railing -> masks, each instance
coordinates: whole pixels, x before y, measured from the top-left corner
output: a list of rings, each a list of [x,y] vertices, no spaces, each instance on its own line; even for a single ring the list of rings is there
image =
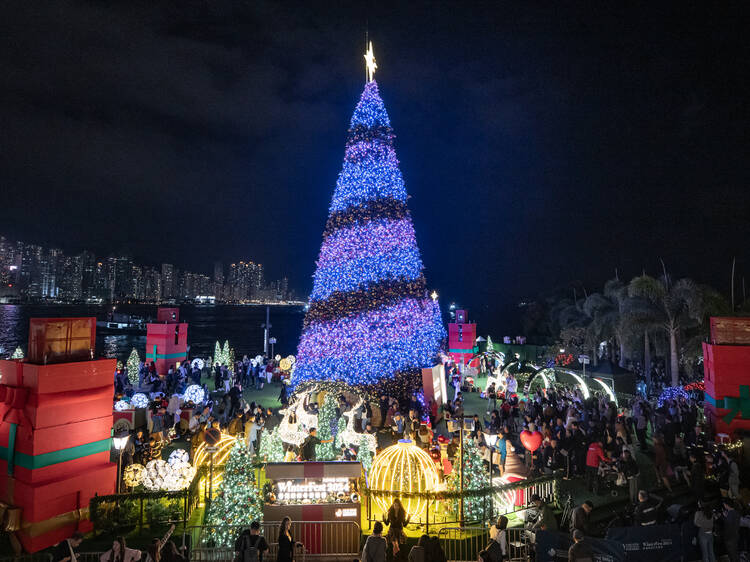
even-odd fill
[[[329,558],[333,556],[352,559],[358,557],[360,550],[360,527],[355,521],[336,521],[298,522],[294,521],[290,530],[295,541],[303,544],[305,556],[310,559],[321,557]],[[190,560],[210,561],[225,559],[221,556],[233,556],[233,543],[239,535],[249,525],[231,525],[229,526],[203,526],[187,527],[183,533],[183,545],[190,545]],[[280,522],[261,522],[261,532],[270,546],[277,543]],[[198,558],[193,556],[193,552],[197,553]],[[269,560],[275,559],[269,556]]]
[[[189,552],[189,558],[190,562],[234,562],[236,553],[233,548],[196,548]],[[273,561],[277,559],[278,551],[278,543],[269,543],[269,550],[263,553],[264,560]],[[295,547],[294,560],[298,562],[305,562],[306,554],[304,547]]]
[[[105,552],[78,552],[76,558],[76,562],[99,562],[102,554]]]
[[[531,506],[531,497],[536,494],[546,503],[557,505],[559,499],[557,490],[563,474],[552,475],[489,487],[483,490],[467,490],[463,497],[458,493],[437,492],[419,495],[421,499],[426,499],[424,512],[412,516],[411,523],[425,528],[426,534],[444,527],[465,527],[467,522],[478,523],[493,521],[500,515],[526,510]],[[364,494],[367,498],[367,517],[370,530],[375,521],[382,520],[384,515],[374,500],[376,495],[400,496],[386,491],[365,491]],[[464,511],[468,512],[467,503],[473,501],[477,507],[473,513],[482,512],[473,521],[466,516],[464,521],[460,520],[459,501],[464,501]],[[402,493],[400,498],[407,498],[415,494]]]
[[[485,549],[490,541],[489,529],[485,527],[448,527],[440,530],[438,536],[442,550],[449,562],[476,562],[479,558],[479,552]],[[526,561],[529,554],[529,544],[526,531],[521,528],[505,529],[509,561]]]
[[[131,494],[117,494],[102,496],[95,496],[91,499],[89,507],[91,520],[96,530],[110,532],[122,527],[137,526],[140,532],[144,525],[177,523],[186,524],[196,504],[188,488],[177,492],[146,492]]]
[[[22,554],[15,556],[0,557],[0,562],[52,562],[52,554],[48,553],[36,553],[32,554]]]

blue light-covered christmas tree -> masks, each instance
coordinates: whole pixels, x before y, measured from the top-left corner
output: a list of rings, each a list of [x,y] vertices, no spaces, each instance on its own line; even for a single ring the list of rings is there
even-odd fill
[[[343,164],[332,200],[315,273],[313,289],[303,327],[292,384],[298,388],[328,382],[388,391],[392,395],[406,396],[421,384],[420,368],[433,366],[445,335],[438,304],[428,296],[422,263],[410,214],[407,208],[407,194],[394,147],[394,134],[376,82],[372,79],[366,85],[351,120]]]

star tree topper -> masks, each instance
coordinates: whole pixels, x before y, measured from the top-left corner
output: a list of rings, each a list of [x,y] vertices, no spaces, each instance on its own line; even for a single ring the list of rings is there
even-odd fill
[[[368,49],[364,56],[366,63],[367,77],[367,81],[370,82],[373,80],[373,76],[377,68],[377,64],[374,55],[372,43],[370,40]]]

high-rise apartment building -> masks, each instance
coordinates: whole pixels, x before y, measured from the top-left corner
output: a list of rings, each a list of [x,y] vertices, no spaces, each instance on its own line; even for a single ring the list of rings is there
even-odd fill
[[[170,299],[175,297],[175,287],[174,266],[171,264],[163,263],[161,266],[161,279],[162,299]]]

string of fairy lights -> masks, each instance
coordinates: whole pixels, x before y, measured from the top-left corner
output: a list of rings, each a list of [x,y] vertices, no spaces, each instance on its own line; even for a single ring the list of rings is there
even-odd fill
[[[314,321],[332,320],[336,318],[377,309],[402,299],[407,298],[420,299],[426,294],[426,282],[423,275],[412,281],[393,280],[381,281],[364,289],[347,292],[335,292],[327,300],[311,302],[305,320],[305,326]]]
[[[314,278],[314,285],[300,340],[292,385],[298,391],[300,385],[309,382],[328,384],[342,383],[377,392],[387,388],[392,395],[403,396],[415,390],[421,368],[432,366],[445,336],[438,304],[428,296],[422,263],[411,218],[406,206],[407,194],[393,143],[394,134],[376,83],[372,81],[367,84],[352,117],[342,169],[337,181]]]
[[[410,217],[407,207],[403,202],[390,198],[380,198],[349,208],[344,211],[334,212],[329,215],[323,235],[324,239],[331,235],[339,229],[358,224],[364,224],[369,221],[387,219],[395,221],[399,220],[405,217]]]

